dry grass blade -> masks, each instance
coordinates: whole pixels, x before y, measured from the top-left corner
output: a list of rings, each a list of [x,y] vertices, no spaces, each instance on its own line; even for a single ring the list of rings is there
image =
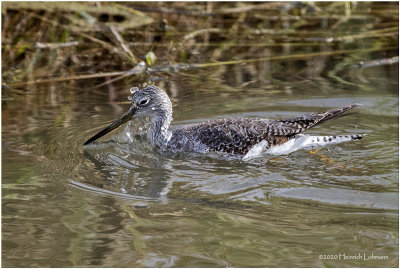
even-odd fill
[[[366,53],[376,51],[381,51],[395,49],[392,47],[388,47],[386,48],[373,48],[357,50],[350,50],[332,51],[312,53],[305,54],[289,55],[265,57],[259,58],[217,62],[213,63],[193,64],[174,64],[170,65],[149,67],[146,69],[144,62],[141,62],[136,66],[130,70],[124,71],[105,73],[101,73],[89,75],[84,75],[61,78],[55,78],[17,83],[7,85],[13,87],[17,87],[25,85],[45,83],[88,79],[119,76],[119,77],[102,84],[95,86],[96,88],[124,78],[128,76],[141,74],[146,70],[151,73],[164,72],[178,72],[184,70],[213,67],[218,66],[229,65],[267,61],[290,60],[306,59],[313,57],[328,56],[344,54],[361,53]]]
[[[357,64],[353,65],[353,67],[356,67],[361,69],[369,67],[379,66],[384,65],[388,65],[395,64],[399,62],[399,56],[395,56],[395,57],[383,59],[373,60],[371,61],[361,62]]]
[[[14,87],[18,87],[27,85],[38,84],[49,83],[60,82],[78,80],[90,79],[108,77],[120,76],[130,71],[120,71],[118,72],[101,73],[86,75],[81,75],[66,77],[59,77],[46,79],[30,81],[10,84],[7,86]]]
[[[208,29],[201,29],[197,30],[185,35],[182,39],[185,40],[192,39],[199,35],[211,33],[222,33],[223,31],[222,29],[216,28],[210,28]]]
[[[109,28],[111,32],[114,36],[118,42],[120,46],[123,50],[128,56],[128,57],[131,61],[133,64],[137,64],[137,60],[133,53],[132,52],[129,48],[125,43],[124,39],[122,37],[115,28],[116,27],[111,27]]]
[[[261,87],[270,87],[274,80],[285,79],[292,73],[297,77],[317,77],[332,71],[329,56],[335,56],[335,71],[342,77],[342,66],[350,66],[359,61],[381,58],[391,60],[379,62],[379,65],[392,63],[398,47],[398,22],[390,16],[396,16],[397,10],[386,14],[381,11],[388,11],[396,5],[389,3],[350,3],[291,2],[241,3],[199,2],[188,7],[185,3],[175,2],[146,3],[142,2],[127,3],[85,2],[63,3],[21,2],[4,2],[3,7],[3,31],[2,35],[3,57],[3,80],[7,85],[16,86],[76,80],[88,80],[88,89],[97,83],[96,88],[122,80],[126,83],[145,79],[153,73],[162,73],[160,80],[167,80],[171,73],[194,69],[204,69],[200,72],[211,72],[217,69],[219,73],[212,74],[220,80],[237,85],[246,85],[257,83]],[[108,78],[105,82],[97,78]],[[147,60],[147,65],[139,62]],[[94,83],[89,79],[98,79]],[[152,60],[157,58],[157,64]],[[343,61],[339,67],[338,61]]]
[[[34,48],[41,49],[48,49],[46,48],[53,49],[63,48],[67,47],[78,46],[82,43],[78,41],[72,41],[74,42],[58,43],[46,43],[36,42]]]

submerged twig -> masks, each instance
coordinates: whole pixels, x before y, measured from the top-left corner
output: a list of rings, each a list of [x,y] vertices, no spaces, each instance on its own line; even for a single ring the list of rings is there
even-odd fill
[[[386,48],[373,48],[365,49],[328,51],[312,53],[302,54],[286,55],[248,59],[237,60],[217,62],[212,63],[194,64],[177,64],[165,66],[152,67],[147,69],[150,72],[176,72],[182,70],[192,69],[199,68],[204,68],[218,66],[238,64],[248,63],[252,63],[264,61],[292,60],[303,59],[320,56],[327,56],[344,54],[359,53],[364,53],[376,51],[395,49],[395,47],[388,47]]]
[[[356,71],[356,75],[359,80],[365,83],[368,83],[369,81],[363,74],[364,67],[365,68],[379,66],[386,65],[395,64],[399,62],[399,56],[395,56],[395,57],[383,59],[374,60],[363,62],[363,61],[356,64],[352,65],[353,68],[357,68]]]
[[[399,56],[396,56],[394,57],[382,59],[374,60],[363,62],[363,61],[353,65],[352,67],[357,67],[355,68],[363,69],[369,67],[385,65],[395,64],[399,62]]]

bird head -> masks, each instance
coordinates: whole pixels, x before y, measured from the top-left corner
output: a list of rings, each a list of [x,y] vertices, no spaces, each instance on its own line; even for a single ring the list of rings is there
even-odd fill
[[[170,100],[168,96],[165,91],[158,87],[154,86],[149,86],[142,89],[136,88],[137,87],[131,88],[132,97],[131,100],[131,105],[128,111],[115,121],[107,127],[86,141],[83,145],[87,145],[117,128],[123,124],[134,118],[141,117],[151,117],[149,118],[161,117],[168,114],[168,113],[172,113],[172,105]]]

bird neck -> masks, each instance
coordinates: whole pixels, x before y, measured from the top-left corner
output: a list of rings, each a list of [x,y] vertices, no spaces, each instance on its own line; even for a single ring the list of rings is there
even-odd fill
[[[148,134],[148,137],[153,147],[164,147],[168,141],[170,136],[169,126],[172,121],[172,112],[165,110],[167,111],[160,111],[160,112],[156,114],[156,116],[152,118],[151,123],[151,127]]]

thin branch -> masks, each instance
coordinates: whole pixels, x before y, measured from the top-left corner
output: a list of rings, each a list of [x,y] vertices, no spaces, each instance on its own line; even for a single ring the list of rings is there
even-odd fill
[[[396,57],[382,59],[374,60],[363,62],[363,61],[353,65],[352,67],[355,67],[360,69],[364,69],[364,68],[377,66],[386,65],[395,64],[399,62],[399,56],[394,56]]]
[[[384,48],[376,48],[348,50],[344,50],[321,52],[302,54],[287,55],[279,56],[255,58],[251,59],[237,60],[198,64],[182,64],[182,63],[163,66],[159,66],[144,68],[142,62],[132,69],[125,71],[102,73],[88,75],[74,76],[62,78],[55,78],[40,80],[36,80],[6,85],[12,87],[17,87],[25,85],[35,84],[56,82],[76,80],[108,77],[122,76],[121,79],[130,75],[137,75],[142,73],[146,70],[151,73],[164,72],[178,72],[184,70],[204,68],[219,66],[247,63],[252,63],[264,61],[292,60],[305,59],[313,57],[358,53],[366,53],[376,51],[380,51],[396,49],[398,47],[388,47]]]
[[[67,47],[77,46],[81,44],[79,41],[72,41],[74,42],[58,43],[46,43],[36,42],[34,48],[39,49],[48,49],[46,48],[55,49]]]
[[[197,30],[185,35],[182,39],[184,40],[193,39],[195,36],[207,33],[219,33],[223,32],[223,30],[219,28],[209,28],[207,29],[201,29]]]

